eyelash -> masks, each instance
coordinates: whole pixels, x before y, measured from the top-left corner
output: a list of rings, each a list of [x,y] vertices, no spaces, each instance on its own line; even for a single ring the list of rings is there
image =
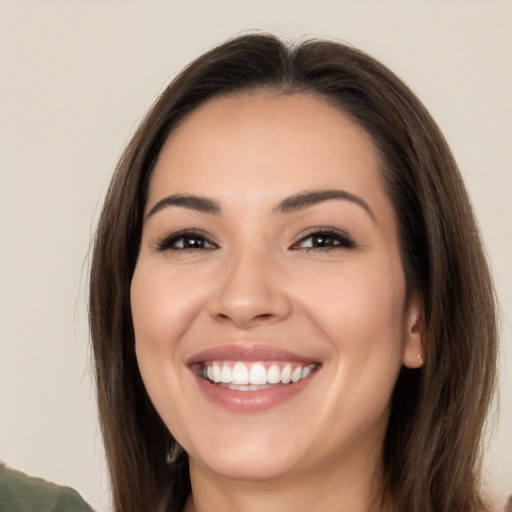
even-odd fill
[[[330,228],[325,228],[323,229],[316,229],[301,237],[299,241],[294,244],[291,248],[295,250],[314,251],[326,251],[340,249],[351,249],[355,247],[355,242],[346,232]],[[300,244],[310,239],[312,240],[316,238],[317,242],[321,240],[328,243],[324,245],[305,247],[300,247]]]
[[[301,237],[299,241],[293,244],[289,249],[293,250],[316,251],[327,251],[337,249],[350,249],[355,247],[355,242],[346,232],[330,228],[328,229],[316,229]],[[203,233],[196,231],[182,231],[162,238],[155,243],[157,251],[162,252],[167,250],[180,251],[207,250],[219,249],[220,248]],[[199,246],[193,247],[185,247],[186,239],[199,242]],[[311,247],[300,247],[301,244],[311,239],[312,243]],[[312,239],[316,239],[321,244],[315,247]]]
[[[172,235],[164,237],[156,242],[156,249],[161,252],[168,250],[180,251],[183,250],[208,250],[217,249],[218,246],[206,237],[205,234],[200,232],[187,230],[172,234]],[[199,241],[203,245],[198,247],[184,247],[186,239]],[[182,246],[178,246],[178,242],[181,242]],[[208,244],[208,247],[205,247],[204,244]]]

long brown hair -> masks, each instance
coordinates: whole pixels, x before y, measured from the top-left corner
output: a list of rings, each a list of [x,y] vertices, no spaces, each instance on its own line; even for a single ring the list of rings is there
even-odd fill
[[[166,463],[166,455],[175,442],[148,399],[137,367],[129,295],[130,284],[138,254],[147,189],[154,164],[169,133],[198,106],[213,97],[267,88],[283,94],[310,93],[332,104],[367,131],[378,150],[383,183],[395,209],[399,229],[402,260],[409,288],[419,290],[424,300],[426,365],[420,370],[402,369],[392,399],[391,414],[383,450],[383,466],[387,487],[394,498],[397,512],[480,512],[486,509],[479,495],[480,451],[482,432],[495,381],[497,335],[494,292],[472,209],[456,164],[442,134],[420,101],[393,73],[372,58],[348,45],[327,41],[310,41],[291,47],[272,35],[257,34],[241,36],[217,47],[195,60],[170,84],[150,110],[120,160],[104,204],[95,239],[90,280],[90,324],[96,370],[99,411],[112,484],[115,511],[120,512],[154,510],[165,501],[167,510],[180,511],[190,490],[186,453],[173,464]]]

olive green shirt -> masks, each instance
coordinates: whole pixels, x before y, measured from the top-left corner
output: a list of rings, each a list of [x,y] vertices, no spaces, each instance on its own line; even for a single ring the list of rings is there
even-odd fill
[[[92,512],[92,510],[76,491],[70,488],[58,486],[38,478],[32,478],[20,472],[10,469],[0,462],[0,512]]]

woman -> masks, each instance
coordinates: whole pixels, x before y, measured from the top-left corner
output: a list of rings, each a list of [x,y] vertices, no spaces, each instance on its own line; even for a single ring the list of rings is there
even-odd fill
[[[250,35],[234,39],[200,57],[181,73],[155,103],[124,153],[110,187],[98,227],[91,270],[90,319],[97,375],[99,407],[117,511],[310,510],[473,512],[487,510],[479,493],[480,438],[495,380],[496,330],[493,288],[469,201],[453,158],[439,130],[417,98],[386,68],[361,52],[335,42],[311,41],[292,48],[271,35]]]

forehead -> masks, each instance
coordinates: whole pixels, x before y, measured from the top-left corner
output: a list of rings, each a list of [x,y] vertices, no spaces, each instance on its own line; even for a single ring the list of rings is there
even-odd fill
[[[207,102],[191,113],[171,134],[162,149],[152,177],[150,191],[162,185],[191,188],[190,192],[202,192],[225,180],[239,179],[247,185],[259,186],[272,184],[275,190],[282,181],[290,186],[324,188],[342,180],[346,187],[375,184],[379,177],[376,152],[368,134],[339,110],[320,98],[307,94],[280,94],[275,92],[261,91],[256,93],[217,98]]]

